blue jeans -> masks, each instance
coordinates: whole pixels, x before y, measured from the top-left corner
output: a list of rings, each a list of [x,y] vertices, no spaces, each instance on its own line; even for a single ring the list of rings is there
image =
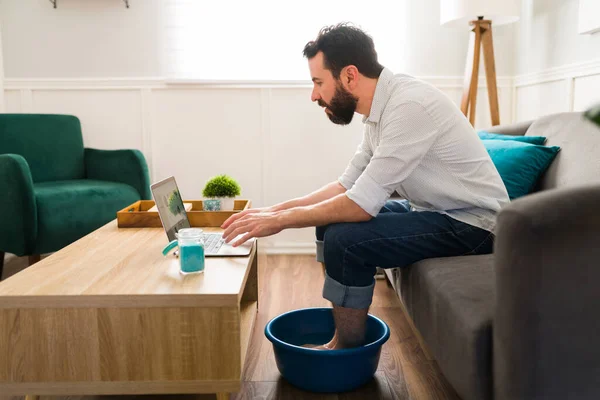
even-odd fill
[[[441,213],[411,211],[407,200],[388,201],[377,216],[366,222],[352,223],[339,223],[316,227],[317,245],[317,260],[325,262],[326,274],[322,296],[337,306],[360,309],[367,308],[371,305],[375,282],[374,277],[377,267],[385,268],[406,267],[418,261],[429,258],[492,253],[493,247],[494,235],[488,231],[459,221]]]

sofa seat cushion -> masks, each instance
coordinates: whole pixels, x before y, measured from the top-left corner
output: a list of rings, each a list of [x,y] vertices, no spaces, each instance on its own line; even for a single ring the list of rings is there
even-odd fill
[[[38,216],[38,242],[34,253],[39,254],[56,251],[111,221],[116,218],[117,211],[140,199],[140,195],[136,189],[127,184],[94,180],[71,180],[67,181],[47,182],[34,184],[34,192],[37,204]],[[61,231],[60,235],[54,234]]]
[[[492,399],[492,321],[495,296],[495,276],[493,266],[493,255],[484,255],[429,259],[414,264],[409,267],[396,272],[399,279],[395,286],[400,288],[403,301],[416,326],[448,380],[463,399]]]

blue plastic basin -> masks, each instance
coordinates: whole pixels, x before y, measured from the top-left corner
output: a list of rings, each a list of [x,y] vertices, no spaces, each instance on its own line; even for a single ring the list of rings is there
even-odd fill
[[[366,345],[356,348],[336,350],[319,350],[301,347],[304,344],[323,344],[330,341],[335,331],[332,308],[308,308],[287,312],[274,318],[265,326],[265,335],[272,342],[277,366],[282,376],[290,383],[307,391],[328,393],[349,391],[364,385],[373,377],[377,369],[382,345],[389,339],[390,333],[389,328],[385,322],[378,318],[369,314],[367,320]]]

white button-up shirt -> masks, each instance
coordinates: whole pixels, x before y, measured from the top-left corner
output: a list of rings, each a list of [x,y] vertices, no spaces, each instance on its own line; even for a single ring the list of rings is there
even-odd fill
[[[443,93],[431,85],[408,75],[395,75],[387,68],[382,71],[378,80],[369,116],[362,119],[365,124],[363,140],[339,181],[347,190],[346,195],[372,216],[376,215],[394,191],[409,201],[414,211],[432,211],[446,214],[455,219],[493,232],[497,213],[510,199],[500,176],[482,142],[469,122],[452,101]]]

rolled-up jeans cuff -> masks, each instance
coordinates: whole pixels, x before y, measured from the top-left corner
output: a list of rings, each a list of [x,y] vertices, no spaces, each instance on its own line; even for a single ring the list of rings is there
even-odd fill
[[[316,240],[316,261],[319,262],[324,262],[324,242],[320,240]]]
[[[333,303],[333,304],[341,307],[357,309],[366,309],[371,305],[374,292],[375,280],[373,282],[370,286],[363,287],[343,285],[332,278],[326,272],[325,281],[323,289],[323,297]]]

